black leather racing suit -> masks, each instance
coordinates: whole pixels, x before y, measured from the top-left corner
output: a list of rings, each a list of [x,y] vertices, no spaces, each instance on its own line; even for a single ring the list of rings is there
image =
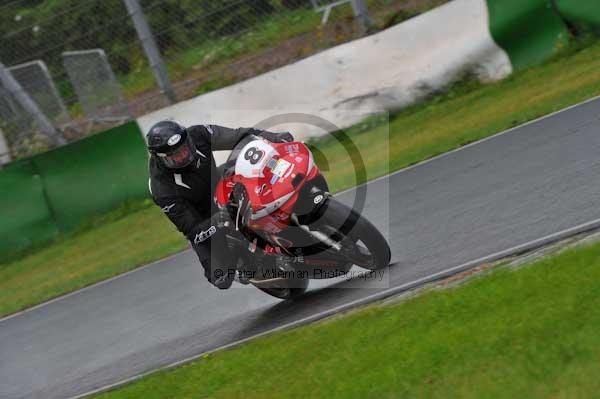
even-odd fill
[[[270,139],[278,134],[250,128],[233,129],[215,125],[198,125],[187,128],[197,150],[197,161],[181,170],[169,169],[153,156],[150,160],[149,165],[150,180],[149,185],[154,202],[158,205],[179,231],[187,237],[198,256],[208,280],[220,288],[229,288],[235,272],[236,257],[228,250],[226,236],[211,221],[211,216],[217,212],[213,199],[215,187],[219,177],[212,151],[231,150],[246,134],[253,134]],[[225,280],[222,276],[230,276]]]

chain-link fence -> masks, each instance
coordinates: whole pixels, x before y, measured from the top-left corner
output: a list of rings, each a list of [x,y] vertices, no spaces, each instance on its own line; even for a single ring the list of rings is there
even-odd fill
[[[279,67],[378,29],[382,29],[443,3],[448,0],[134,0],[0,0],[0,62],[16,71],[15,65],[37,65],[36,77],[16,77],[24,89],[68,140],[74,140],[130,117],[135,117],[168,105],[171,101],[169,92],[180,101]],[[0,125],[15,155],[25,155],[54,145],[52,141],[40,141],[35,124],[10,93],[0,92]],[[147,55],[154,43],[163,63],[149,62]],[[156,82],[162,65],[167,78],[168,88]],[[148,28],[149,36],[144,31],[135,17],[141,17]],[[366,10],[368,19],[354,16],[361,11],[360,4]],[[47,109],[49,102],[56,108]]]
[[[0,130],[2,133],[2,137],[0,139],[3,143],[1,156],[5,159],[7,154],[4,153],[10,148],[5,140],[8,138],[12,138],[14,155],[19,153],[18,143],[22,141],[20,137],[15,137],[5,136],[10,132],[16,132],[28,130],[30,128],[22,110],[7,90],[0,86]]]
[[[80,104],[84,113],[92,123],[103,123],[120,122],[129,119],[129,113],[118,83],[116,79],[104,50],[100,49],[93,49],[89,50],[71,51],[62,53],[64,67],[77,95]]]
[[[21,157],[50,148],[52,145],[50,138],[42,133],[41,129],[36,125],[34,119],[28,114],[24,108],[10,92],[0,84],[0,130],[2,137],[0,137],[0,157],[2,160],[0,166],[5,163],[8,159]]]

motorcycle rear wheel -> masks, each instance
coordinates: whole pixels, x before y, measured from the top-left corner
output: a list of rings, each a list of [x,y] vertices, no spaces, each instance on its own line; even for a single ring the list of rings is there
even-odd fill
[[[309,279],[303,279],[301,280],[295,280],[293,283],[293,287],[279,288],[255,287],[262,291],[274,297],[285,300],[292,300],[297,298],[303,295],[306,291],[309,283]]]

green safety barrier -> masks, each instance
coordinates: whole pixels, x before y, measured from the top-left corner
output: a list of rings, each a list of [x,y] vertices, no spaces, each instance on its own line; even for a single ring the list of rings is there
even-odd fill
[[[57,236],[58,232],[52,213],[47,201],[40,175],[31,160],[22,160],[7,165],[0,173],[0,253],[12,252],[22,250],[37,242],[44,241]]]
[[[35,243],[45,241],[82,223],[87,218],[113,209],[127,200],[148,197],[147,154],[141,133],[135,121],[126,124],[45,153],[7,165],[0,173],[0,253],[19,251]]]
[[[600,34],[600,0],[487,0],[489,15],[489,28],[494,41],[506,51],[515,70],[522,69],[539,63],[549,58],[566,45],[570,37],[570,31],[577,34],[589,32]]]
[[[565,46],[569,38],[569,33],[562,19],[557,13],[551,0],[487,0],[489,15],[489,25],[491,34],[496,43],[506,51],[515,70],[519,70],[532,65],[538,64],[553,55],[556,51]],[[587,0],[572,0],[575,2]]]
[[[148,173],[147,169],[148,157],[141,134],[136,122],[126,124],[49,152],[34,157],[33,161],[42,173],[48,199],[54,210],[56,221],[60,230],[65,231],[81,223],[84,218],[108,211],[127,200],[148,196]]]
[[[553,0],[556,9],[560,15],[580,33],[590,32],[600,34],[600,0]]]

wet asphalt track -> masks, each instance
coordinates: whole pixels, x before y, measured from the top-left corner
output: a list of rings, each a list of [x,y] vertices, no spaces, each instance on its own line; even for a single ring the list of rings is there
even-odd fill
[[[209,287],[193,255],[188,251],[118,278],[0,322],[0,398],[63,398],[73,396],[323,311],[377,292],[384,288],[369,288],[360,280],[352,283],[356,288],[340,289],[348,286],[347,282],[313,284],[311,292],[296,303],[282,303],[250,287],[239,287],[223,293]],[[393,251],[393,265],[389,273],[389,285],[398,286],[449,268],[600,218],[600,98],[586,103],[464,149],[369,184],[366,216],[388,234]],[[339,197],[351,203],[353,191]]]

